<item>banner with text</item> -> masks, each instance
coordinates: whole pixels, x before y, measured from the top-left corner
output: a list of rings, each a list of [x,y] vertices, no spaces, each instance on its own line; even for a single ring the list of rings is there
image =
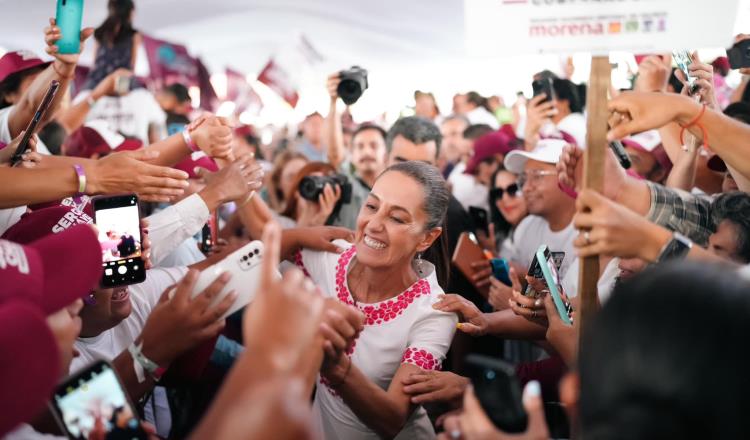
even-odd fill
[[[732,31],[738,9],[738,0],[707,1],[703,0],[465,0],[466,48],[470,55],[491,57],[530,54],[585,52],[604,54],[614,51],[628,51],[638,53],[687,49],[731,47],[733,40]]]

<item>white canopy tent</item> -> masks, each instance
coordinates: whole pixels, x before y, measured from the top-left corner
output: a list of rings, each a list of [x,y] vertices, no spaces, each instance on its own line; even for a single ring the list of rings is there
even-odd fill
[[[323,58],[321,62],[308,66],[295,66],[300,92],[300,102],[293,113],[268,90],[258,90],[272,113],[271,120],[281,118],[297,120],[314,110],[326,112],[325,78],[328,73],[356,64],[370,71],[370,89],[352,110],[357,119],[373,119],[386,110],[391,118],[412,102],[412,93],[416,89],[434,92],[444,112],[449,111],[452,94],[475,89],[484,94],[499,94],[511,103],[517,90],[529,91],[531,74],[545,68],[560,72],[563,58],[555,56],[533,56],[509,59],[471,58],[465,55],[463,2],[459,0],[382,0],[375,2],[359,0],[146,0],[136,0],[135,26],[146,34],[186,45],[193,55],[200,56],[212,72],[223,72],[227,66],[255,78],[271,56],[283,57],[293,50],[303,35]],[[55,11],[55,0],[0,0],[0,50],[28,49],[43,53],[42,30]],[[106,16],[106,0],[86,0],[84,26],[97,26]],[[582,81],[588,77],[588,56],[583,54],[574,57],[576,68],[573,80]],[[750,17],[750,0],[742,0],[737,29]],[[81,63],[89,64],[93,58],[90,43]],[[148,69],[143,55],[136,70]],[[514,44],[511,40],[497,44]]]

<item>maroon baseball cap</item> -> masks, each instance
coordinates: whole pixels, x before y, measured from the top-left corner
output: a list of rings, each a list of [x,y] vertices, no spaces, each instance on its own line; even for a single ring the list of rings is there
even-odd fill
[[[211,172],[215,172],[218,171],[218,166],[213,159],[205,155],[205,153],[199,151],[192,154],[181,162],[174,166],[175,169],[181,170],[187,173],[189,179],[199,179],[200,177],[196,172],[196,168],[203,168]]]
[[[100,157],[105,156],[113,152],[124,151],[137,150],[143,147],[143,142],[137,139],[127,138],[109,128],[108,124],[104,121],[98,120],[88,122],[68,136],[63,145],[63,151],[66,156],[77,157],[90,158],[97,154]]]
[[[51,63],[43,61],[34,52],[23,50],[9,52],[0,58],[0,83],[7,79],[10,75],[27,70],[40,66],[44,66],[45,67]]]
[[[467,164],[465,174],[473,174],[480,163],[484,160],[499,154],[505,155],[514,149],[510,138],[505,134],[499,131],[495,131],[481,136],[474,141],[474,148],[473,153]]]
[[[19,228],[11,235],[19,239],[14,242],[4,239],[0,240],[0,281],[0,302],[13,299],[29,301],[38,306],[44,314],[53,313],[73,303],[76,299],[84,297],[97,286],[102,274],[102,253],[96,232],[90,226],[76,225],[52,234],[47,230],[28,231],[25,235]],[[29,228],[28,224],[22,227]]]
[[[4,407],[0,419],[0,438],[22,423],[28,422],[42,411],[49,400],[60,377],[61,363],[59,351],[56,339],[47,325],[44,314],[35,306],[25,301],[11,300],[0,303],[0,400],[7,403]],[[4,270],[0,270],[0,278],[3,277]]]

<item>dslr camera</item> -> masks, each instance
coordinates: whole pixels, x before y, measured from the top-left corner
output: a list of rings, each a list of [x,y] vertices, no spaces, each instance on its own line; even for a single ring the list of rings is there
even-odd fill
[[[317,202],[326,185],[330,185],[333,189],[338,185],[341,189],[341,197],[338,204],[345,204],[351,202],[352,192],[352,186],[347,177],[341,174],[326,176],[305,176],[301,181],[298,189],[301,197],[310,201]]]
[[[339,72],[340,82],[337,88],[338,96],[348,105],[354,104],[362,95],[368,87],[368,71],[358,66],[352,66],[350,69]]]

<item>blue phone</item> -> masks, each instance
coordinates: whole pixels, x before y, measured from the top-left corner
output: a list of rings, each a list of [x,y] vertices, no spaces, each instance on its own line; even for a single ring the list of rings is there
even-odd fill
[[[62,37],[56,44],[58,46],[60,54],[74,54],[80,52],[80,37],[84,4],[84,0],[57,0],[56,23],[60,29]]]
[[[571,317],[572,310],[570,304],[563,301],[561,294],[562,288],[558,272],[554,261],[550,254],[546,245],[542,245],[536,253],[536,257],[539,262],[542,273],[559,315],[563,322],[569,325],[573,324]]]
[[[507,260],[502,258],[494,258],[490,260],[491,268],[492,266],[493,277],[508,286],[512,286],[512,282],[510,278],[510,269]]]

